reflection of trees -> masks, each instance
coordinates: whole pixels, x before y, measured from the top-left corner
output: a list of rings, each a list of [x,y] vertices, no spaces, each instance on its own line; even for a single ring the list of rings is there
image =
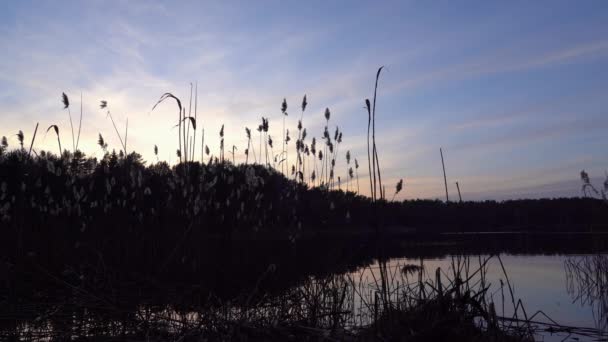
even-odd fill
[[[606,331],[608,327],[608,255],[595,255],[593,256],[575,257],[567,258],[565,262],[566,286],[568,294],[572,297],[575,302],[579,302],[583,305],[588,305],[592,307],[593,313],[597,328]]]

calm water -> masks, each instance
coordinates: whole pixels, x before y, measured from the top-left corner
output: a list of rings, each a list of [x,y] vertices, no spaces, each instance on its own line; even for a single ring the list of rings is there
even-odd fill
[[[514,307],[507,285],[507,275],[512,288],[515,302],[521,300],[528,318],[540,311],[561,325],[599,329],[602,335],[593,337],[539,332],[536,338],[541,341],[597,341],[598,337],[608,341],[608,321],[605,314],[608,310],[608,236],[583,234],[502,234],[486,235],[464,234],[438,238],[371,241],[364,239],[345,241],[327,239],[298,241],[297,245],[272,241],[267,242],[233,241],[224,244],[212,242],[188,253],[167,268],[161,287],[141,288],[145,283],[135,281],[137,292],[129,286],[115,293],[127,298],[111,297],[103,287],[96,291],[116,301],[125,315],[116,318],[106,312],[103,317],[108,323],[99,323],[99,313],[79,308],[66,307],[66,303],[78,303],[82,295],[74,302],[71,289],[57,293],[57,298],[39,297],[34,294],[48,292],[46,275],[38,273],[41,279],[29,279],[16,274],[15,283],[29,286],[13,286],[17,289],[28,289],[11,296],[19,300],[7,317],[23,317],[16,321],[0,322],[6,325],[5,332],[14,329],[27,332],[48,327],[36,328],[30,322],[36,322],[41,311],[57,313],[56,303],[72,316],[81,315],[70,322],[61,321],[60,329],[71,330],[82,325],[79,321],[87,321],[91,325],[100,324],[111,333],[113,325],[127,324],[152,306],[158,311],[172,316],[176,306],[180,306],[179,312],[196,312],[209,293],[216,295],[224,302],[249,294],[256,285],[270,296],[278,296],[306,285],[311,280],[334,276],[348,278],[347,284],[353,285],[351,306],[345,309],[353,312],[349,322],[356,327],[370,323],[370,310],[363,310],[365,300],[369,301],[378,285],[379,271],[376,257],[381,250],[390,274],[391,285],[404,286],[419,283],[418,275],[401,272],[404,265],[422,265],[425,271],[421,276],[432,281],[439,267],[443,275],[442,280],[447,285],[455,264],[468,262],[469,273],[478,269],[480,261],[490,258],[485,268],[485,282],[490,286],[488,297],[494,302],[498,316],[513,317]],[[276,270],[267,276],[258,284],[261,275],[266,273],[270,264]],[[549,318],[539,314],[533,320],[549,323]],[[59,271],[51,271],[58,277],[63,276]],[[520,318],[523,314],[521,308],[518,312]]]
[[[594,328],[602,331],[602,335],[592,337],[559,333],[539,332],[536,338],[541,341],[596,341],[600,338],[608,338],[606,310],[608,303],[608,290],[606,286],[608,259],[608,254],[590,255],[579,254],[565,255],[514,255],[504,254],[500,256],[513,290],[515,302],[521,298],[528,318],[540,310],[553,320],[562,325]],[[490,288],[489,295],[494,301],[498,315],[512,317],[514,309],[507,285],[506,278],[498,257],[493,256],[487,264],[486,280]],[[466,257],[445,256],[438,258],[426,258],[422,259],[427,278],[433,278],[437,268],[441,268],[444,274],[450,275],[455,261],[459,258],[462,262]],[[372,288],[376,285],[374,280],[379,278],[378,268],[376,264],[361,268],[351,274]],[[388,270],[400,269],[405,265],[421,265],[421,258],[393,258],[388,261]],[[480,257],[483,261],[491,256],[482,255],[480,256],[468,256],[471,270],[478,268]],[[534,320],[544,322],[551,322],[540,313]],[[518,310],[520,316],[524,312]],[[501,289],[501,279],[504,285]],[[503,303],[503,293],[505,298]]]

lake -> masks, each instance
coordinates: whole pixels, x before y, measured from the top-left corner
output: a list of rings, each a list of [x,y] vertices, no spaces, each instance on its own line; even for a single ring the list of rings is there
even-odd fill
[[[65,261],[31,257],[30,263],[39,269],[36,273],[16,270],[7,277],[8,291],[2,293],[6,305],[0,305],[0,337],[25,337],[35,341],[52,336],[113,335],[129,333],[141,328],[143,322],[154,321],[154,328],[175,332],[188,330],[201,325],[203,318],[219,325],[247,318],[257,323],[283,317],[291,323],[309,319],[315,311],[315,324],[322,327],[334,326],[338,323],[346,329],[358,329],[369,325],[382,314],[380,293],[383,286],[391,299],[407,303],[407,297],[421,297],[420,289],[446,289],[463,279],[462,296],[482,294],[488,304],[492,302],[497,316],[527,318],[533,321],[535,339],[547,341],[592,341],[607,337],[608,275],[608,237],[603,234],[554,234],[506,233],[502,234],[449,234],[409,237],[405,236],[377,239],[366,237],[343,239],[334,237],[303,239],[295,243],[271,240],[204,241],[197,250],[184,251],[161,267],[156,263],[146,264],[135,258],[115,263],[107,256],[102,270],[98,267],[91,271],[66,268]],[[557,332],[541,322],[586,329]],[[124,271],[130,262],[139,264],[139,273]],[[381,284],[381,271],[385,274],[386,284]],[[327,314],[319,315],[318,311],[328,307]],[[501,324],[514,324],[505,319]]]
[[[512,287],[515,301],[521,300],[529,317],[540,310],[551,319],[562,325],[597,329],[603,333],[599,336],[584,336],[573,334],[569,337],[567,333],[552,334],[546,331],[538,331],[536,339],[546,341],[597,341],[598,337],[608,338],[607,325],[608,287],[606,287],[608,276],[605,268],[608,264],[608,254],[534,255],[517,255],[502,253],[500,258]],[[510,317],[514,312],[514,306],[511,301],[504,271],[497,256],[481,255],[468,257],[472,269],[479,264],[479,258],[485,261],[488,257],[486,280],[490,288],[489,295],[496,304],[496,310],[499,315]],[[388,261],[388,269],[402,269],[404,265],[418,265],[423,264],[426,271],[426,277],[434,277],[436,269],[439,268],[448,274],[452,271],[456,259],[462,261],[468,258],[461,256],[446,256],[438,258],[393,258]],[[354,271],[353,276],[357,278],[364,273],[364,280],[371,288],[375,287],[373,272],[379,278],[376,264]],[[544,322],[552,322],[540,313],[534,320]],[[520,308],[519,315],[524,314]]]

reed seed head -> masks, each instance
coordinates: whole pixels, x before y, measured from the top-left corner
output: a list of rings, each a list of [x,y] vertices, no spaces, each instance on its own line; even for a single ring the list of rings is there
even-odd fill
[[[70,103],[69,102],[68,96],[64,93],[62,93],[62,102],[64,106],[64,109],[67,109],[68,108]]]
[[[284,115],[288,115],[288,113],[286,111],[288,107],[287,104],[286,100],[284,97],[281,107],[281,111]]]
[[[403,186],[403,179],[400,179],[396,185],[396,188],[395,195],[399,193],[402,190]]]
[[[20,129],[19,132],[16,134],[19,142],[21,146],[22,147],[23,147],[24,139],[24,135],[22,131]]]

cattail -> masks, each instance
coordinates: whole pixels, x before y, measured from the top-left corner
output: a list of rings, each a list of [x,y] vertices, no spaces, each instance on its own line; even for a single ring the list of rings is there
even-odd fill
[[[329,121],[331,113],[330,112],[329,108],[326,108],[324,115],[327,121]]]
[[[107,106],[107,101],[103,100],[101,100],[100,103],[100,109],[105,109]]]
[[[157,159],[158,162],[158,146],[156,145],[154,145],[154,153]]]
[[[348,151],[347,150],[346,155],[347,164],[350,164],[351,156],[350,151]]]
[[[205,153],[208,157],[210,153],[210,150],[208,146],[206,144],[205,146]]]

